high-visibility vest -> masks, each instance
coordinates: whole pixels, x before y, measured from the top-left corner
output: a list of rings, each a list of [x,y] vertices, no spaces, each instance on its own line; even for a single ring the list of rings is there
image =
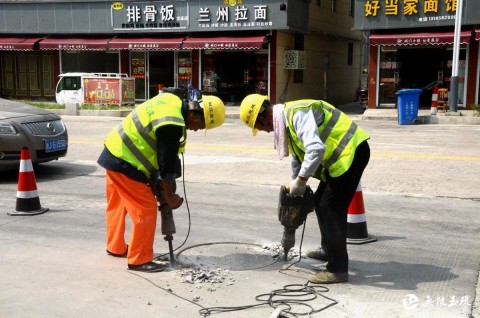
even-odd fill
[[[321,165],[313,175],[316,178],[325,181],[325,175],[321,174],[325,168],[331,177],[338,177],[347,171],[351,165],[358,145],[369,138],[368,134],[358,126],[345,114],[327,102],[318,100],[299,100],[286,103],[284,111],[288,129],[289,136],[291,140],[289,144],[289,150],[296,155],[300,162],[304,162],[305,148],[299,139],[293,126],[293,116],[297,110],[308,110],[312,108],[324,112],[325,116],[323,122],[318,127],[318,133],[322,141],[326,146]]]
[[[166,125],[177,125],[183,127],[183,137],[180,143],[179,153],[184,152],[186,143],[186,135],[185,122],[181,112],[182,106],[182,100],[175,95],[170,93],[163,93],[141,104],[135,109],[115,128],[106,136],[105,146],[114,156],[123,160],[129,163],[134,167],[143,172],[148,178],[158,170],[157,153],[156,145],[157,139],[155,131],[158,127]]]

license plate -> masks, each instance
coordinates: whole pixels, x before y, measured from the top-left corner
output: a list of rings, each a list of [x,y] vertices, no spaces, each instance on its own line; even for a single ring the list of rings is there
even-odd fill
[[[67,143],[66,139],[60,138],[62,139],[59,139],[45,140],[45,152],[47,153],[56,151],[63,150],[67,149]]]

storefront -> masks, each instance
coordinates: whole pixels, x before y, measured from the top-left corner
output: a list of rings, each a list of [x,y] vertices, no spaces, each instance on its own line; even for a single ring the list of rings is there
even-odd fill
[[[268,94],[269,70],[268,64],[269,59],[268,42],[266,35],[251,35],[240,37],[190,37],[185,40],[182,48],[196,51],[199,66],[198,79],[199,86],[204,93],[217,95],[226,103],[238,104],[247,94],[255,93]]]
[[[378,50],[378,60],[377,64],[378,76],[378,100],[377,104],[381,107],[394,107],[397,102],[396,92],[401,89],[418,88],[424,89],[420,99],[420,105],[428,108],[431,104],[432,86],[443,87],[448,89],[452,72],[454,33],[432,33],[390,34],[371,34],[370,43],[374,50]],[[471,31],[461,32],[459,59],[459,92],[459,107],[465,107],[465,82],[467,59],[467,52],[471,37]]]
[[[180,67],[185,68],[186,61],[191,61],[191,57],[189,52],[180,52],[181,45],[184,38],[182,36],[170,37],[133,37],[119,36],[109,40],[107,47],[109,53],[118,53],[121,58],[122,71],[131,75],[135,80],[135,96],[137,101],[142,101],[152,97],[158,94],[159,86],[175,87],[187,85],[190,78],[176,72]]]
[[[397,90],[407,88],[423,88],[420,101],[420,107],[430,107],[433,87],[442,87],[451,90],[450,83],[453,63],[454,29],[456,9],[456,1],[394,2],[382,2],[370,0],[356,0],[355,9],[358,14],[355,19],[355,29],[364,31],[368,38],[368,76],[369,108],[382,107],[395,107],[397,102]],[[480,4],[476,2],[464,2],[462,28],[459,38],[458,77],[458,108],[469,108],[478,101],[479,66],[478,37],[473,27],[480,22]]]
[[[9,36],[0,37],[0,92],[1,96],[11,97],[19,99],[50,99],[55,97],[55,84],[54,71],[56,58],[48,52],[42,52],[38,51],[38,42],[42,39],[37,36],[28,37],[24,36],[13,37]]]
[[[291,26],[298,30],[307,29],[307,19],[294,19],[288,25],[286,7],[281,1],[270,0],[251,2],[239,0],[226,2],[208,1],[200,5],[185,1],[167,2],[163,1],[115,2],[91,2],[86,6],[75,2],[67,7],[58,2],[46,7],[42,12],[46,15],[45,19],[38,20],[37,10],[42,10],[42,5],[37,6],[30,3],[22,3],[22,10],[17,3],[0,3],[0,9],[11,11],[12,17],[6,17],[5,26],[7,32],[22,32],[22,41],[18,40],[17,47],[24,46],[28,53],[12,50],[7,37],[0,39],[1,65],[2,79],[0,83],[2,95],[16,98],[23,96],[32,98],[36,96],[33,83],[48,80],[48,90],[42,89],[41,98],[53,99],[55,85],[60,73],[70,72],[126,73],[135,78],[135,99],[140,102],[156,95],[161,87],[186,87],[190,85],[200,89],[205,93],[217,95],[226,103],[238,104],[245,95],[256,92],[268,95],[272,81],[270,37],[274,30],[288,30]],[[300,17],[308,13],[308,2],[288,9],[288,14]],[[35,69],[35,74],[22,75],[17,71],[30,68]],[[39,60],[38,65],[32,65],[30,55]],[[61,16],[73,16],[72,20],[65,20]]]

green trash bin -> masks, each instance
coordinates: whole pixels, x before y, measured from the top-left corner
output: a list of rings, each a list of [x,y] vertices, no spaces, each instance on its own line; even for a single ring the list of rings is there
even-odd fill
[[[398,123],[401,125],[406,125],[413,124],[416,119],[417,119],[418,115],[419,104],[420,96],[422,89],[403,89],[398,91],[397,90],[398,114]]]

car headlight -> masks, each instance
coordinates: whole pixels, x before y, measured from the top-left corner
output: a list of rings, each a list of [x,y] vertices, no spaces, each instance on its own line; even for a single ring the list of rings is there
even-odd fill
[[[5,123],[0,123],[0,135],[12,135],[16,134],[16,130],[15,129],[11,124]]]

